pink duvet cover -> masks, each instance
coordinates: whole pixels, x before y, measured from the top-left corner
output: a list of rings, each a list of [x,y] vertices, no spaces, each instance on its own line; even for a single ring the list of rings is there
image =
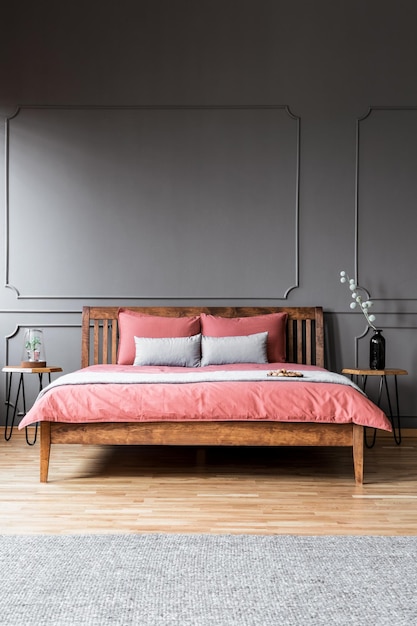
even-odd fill
[[[122,384],[118,383],[65,385],[52,388],[39,398],[21,422],[19,428],[41,421],[84,423],[95,422],[218,421],[268,421],[334,423],[352,423],[391,431],[391,424],[383,412],[372,402],[355,388],[342,384],[295,381],[287,378],[276,383],[269,381],[196,382],[183,384],[160,383]],[[86,374],[100,372],[110,373],[155,372],[195,372],[197,368],[142,367],[107,365],[96,365],[78,371]],[[287,364],[271,363],[267,365],[248,365],[210,366],[199,370],[213,371],[226,370],[255,370],[268,371],[281,368],[325,372],[322,368]]]
[[[391,424],[383,412],[372,402],[355,388],[347,385],[286,379],[276,383],[269,381],[247,381],[197,382],[181,384],[170,383],[84,384],[59,386],[52,388],[39,398],[21,422],[19,428],[41,421],[85,423],[96,422],[227,421],[268,421],[334,423],[352,423],[391,431]],[[109,373],[114,372],[195,372],[196,368],[142,367],[107,365],[96,365],[79,371],[84,373],[99,372]],[[280,368],[327,372],[321,368],[288,364],[271,363],[267,365],[244,365],[212,366],[197,369],[206,371],[229,370],[272,370]]]

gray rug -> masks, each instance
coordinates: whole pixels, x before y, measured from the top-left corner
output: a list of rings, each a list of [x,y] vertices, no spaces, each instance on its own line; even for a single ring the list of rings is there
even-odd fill
[[[33,536],[0,536],[0,624],[25,626],[60,625],[218,626],[343,625],[401,626],[417,625],[417,537],[320,537],[225,535],[147,535]]]

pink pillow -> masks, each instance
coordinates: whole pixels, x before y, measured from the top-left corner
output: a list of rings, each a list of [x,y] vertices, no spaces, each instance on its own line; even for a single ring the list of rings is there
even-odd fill
[[[219,317],[202,313],[201,318],[202,334],[206,336],[218,337],[233,336],[243,336],[268,331],[267,349],[269,362],[285,362],[286,358],[286,331],[287,313],[283,312],[262,315],[236,318]]]
[[[117,363],[121,365],[132,365],[135,359],[136,350],[134,337],[156,338],[177,337],[190,337],[200,333],[200,316],[188,317],[164,317],[140,313],[134,311],[120,309],[118,316],[119,339]]]

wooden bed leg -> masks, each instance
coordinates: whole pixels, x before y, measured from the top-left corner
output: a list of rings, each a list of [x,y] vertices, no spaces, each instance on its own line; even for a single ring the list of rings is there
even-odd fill
[[[353,459],[355,480],[356,484],[361,485],[363,484],[364,468],[364,427],[353,423]]]
[[[50,422],[45,422],[40,423],[40,482],[46,483],[48,478],[49,460],[50,456],[51,440],[51,426]]]

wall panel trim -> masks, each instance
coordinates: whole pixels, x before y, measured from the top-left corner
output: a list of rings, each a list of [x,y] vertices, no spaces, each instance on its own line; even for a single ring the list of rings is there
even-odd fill
[[[375,105],[370,107],[361,117],[357,118],[356,127],[356,157],[355,180],[355,207],[354,230],[354,276],[355,280],[359,285],[359,216],[360,206],[359,198],[360,176],[360,150],[361,128],[361,123],[368,119],[374,111],[417,111],[417,106],[397,105]],[[371,299],[375,302],[417,302],[417,297],[407,298],[399,297],[389,298],[391,297],[376,298],[370,294]]]
[[[299,287],[299,206],[300,184],[300,118],[292,113],[288,105],[237,105],[233,104],[225,105],[96,105],[73,105],[25,104],[18,105],[14,113],[5,119],[5,266],[4,287],[13,291],[17,300],[44,300],[59,301],[63,300],[100,301],[106,300],[145,301],[202,301],[206,302],[221,301],[268,301],[273,302],[287,299],[290,292]],[[294,253],[293,268],[294,278],[292,284],[286,287],[282,295],[232,297],[216,296],[205,297],[181,296],[177,297],[173,296],[153,295],[138,296],[122,295],[114,296],[110,294],[93,295],[73,294],[23,294],[18,286],[12,283],[10,278],[10,124],[23,110],[102,111],[125,111],[158,110],[164,111],[181,110],[281,110],[296,123],[295,144],[296,161],[295,166],[294,213]]]

